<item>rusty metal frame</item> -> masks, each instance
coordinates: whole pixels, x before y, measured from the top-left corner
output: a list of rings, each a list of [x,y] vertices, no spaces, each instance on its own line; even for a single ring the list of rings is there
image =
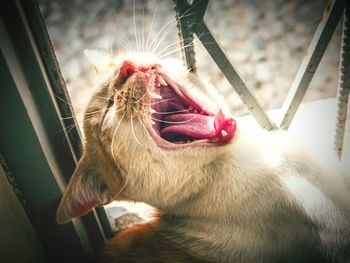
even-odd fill
[[[343,0],[330,0],[327,4],[309,47],[306,55],[303,60],[283,105],[282,110],[283,116],[279,126],[272,122],[254,95],[248,88],[231,63],[220,46],[218,42],[211,33],[203,18],[208,5],[208,0],[198,0],[188,1],[174,0],[176,15],[184,58],[188,69],[192,72],[196,73],[196,64],[193,40],[195,34],[207,50],[210,55],[256,120],[262,127],[269,130],[281,128],[282,129],[288,129],[300,105],[334,32],[337,25],[347,5],[344,17],[342,51],[339,78],[338,113],[335,143],[335,148],[340,158],[341,155],[344,138],[347,107],[349,95],[350,85],[349,67],[350,61],[349,46],[349,1]]]
[[[302,101],[322,57],[337,25],[344,9],[344,1],[329,1],[326,6],[323,16],[317,28],[305,57],[304,58],[291,87],[282,108],[283,114],[283,119],[280,125],[281,128],[288,129]]]
[[[342,42],[339,73],[338,92],[338,107],[335,139],[334,143],[334,147],[337,154],[339,158],[341,158],[343,150],[345,131],[346,122],[348,109],[350,107],[349,103],[350,85],[350,4],[348,0],[344,13],[343,24]]]
[[[195,55],[192,42],[194,33],[200,40],[217,65],[237,92],[243,102],[247,105],[249,110],[259,123],[263,127],[270,130],[276,128],[276,126],[270,119],[252,92],[249,90],[244,82],[230,62],[223,50],[210,31],[203,19],[208,4],[208,0],[194,0],[192,4],[189,4],[188,1],[174,0],[177,16],[178,26],[184,49],[184,55],[187,66],[190,71],[195,72]]]

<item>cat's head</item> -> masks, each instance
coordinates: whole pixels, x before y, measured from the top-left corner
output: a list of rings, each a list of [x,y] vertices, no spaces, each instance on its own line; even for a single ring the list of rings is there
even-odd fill
[[[210,179],[211,167],[225,150],[235,136],[236,122],[229,117],[223,101],[212,86],[187,70],[180,61],[173,59],[162,60],[150,53],[129,53],[113,59],[94,50],[86,53],[99,73],[104,71],[103,67],[109,71],[109,77],[100,85],[90,101],[85,113],[84,124],[84,153],[70,181],[57,212],[57,222],[62,223],[88,212],[95,206],[110,202],[116,198],[147,202],[162,208],[175,205],[183,199],[199,191]]]

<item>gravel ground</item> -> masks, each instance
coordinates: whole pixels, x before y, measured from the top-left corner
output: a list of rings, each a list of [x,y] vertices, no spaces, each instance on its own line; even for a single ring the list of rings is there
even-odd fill
[[[265,109],[280,108],[293,79],[306,52],[324,8],[326,1],[298,0],[239,0],[227,1],[210,1],[205,19],[209,27],[221,44],[232,63],[248,86],[255,94]],[[178,41],[177,30],[173,20],[175,14],[171,0],[128,1],[124,0],[52,0],[40,0],[40,5],[64,76],[79,120],[82,118],[82,111],[87,103],[94,86],[96,76],[83,53],[84,49],[98,49],[115,54],[127,50],[130,45],[136,47],[136,38],[141,42],[142,37],[147,43],[148,33],[151,39],[160,39],[163,34],[157,34],[165,24],[169,30],[158,49],[161,53],[174,52],[170,56],[181,57]],[[308,101],[323,98],[336,97],[337,75],[341,30],[338,26],[304,101]],[[247,112],[245,107],[200,43],[195,45],[199,71],[202,76],[209,76],[209,80],[227,97],[232,106],[233,113],[237,116]],[[138,34],[135,38],[135,26]]]

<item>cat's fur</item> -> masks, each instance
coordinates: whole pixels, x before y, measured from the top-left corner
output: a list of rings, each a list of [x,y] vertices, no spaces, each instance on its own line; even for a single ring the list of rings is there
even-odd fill
[[[187,72],[179,61],[171,60],[161,60],[150,54],[129,54],[112,61],[116,66],[116,70],[108,81],[100,86],[91,100],[85,115],[84,128],[85,136],[84,153],[62,199],[57,215],[58,223],[64,223],[75,217],[86,213],[95,206],[109,202],[114,198],[145,202],[159,209],[159,215],[151,222],[134,226],[123,231],[107,244],[105,255],[108,262],[350,262],[350,194],[339,172],[326,162],[321,162],[301,147],[283,131],[269,132],[256,128],[252,129],[237,120],[237,133],[231,142],[224,145],[207,144],[173,149],[163,149],[157,146],[143,125],[147,126],[149,104],[144,103],[145,82],[136,73],[123,80],[123,72],[119,68],[123,61],[128,60],[139,66],[159,65],[166,74],[200,104],[212,108],[219,104],[222,109],[224,103],[212,87],[197,76]],[[130,105],[136,101],[135,112]]]

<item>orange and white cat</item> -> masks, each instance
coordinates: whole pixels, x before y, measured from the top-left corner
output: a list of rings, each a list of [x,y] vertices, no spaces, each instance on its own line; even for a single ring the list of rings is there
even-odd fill
[[[162,60],[149,53],[130,53],[109,60],[108,66],[115,68],[107,80],[100,85],[91,100],[85,114],[84,127],[85,138],[83,154],[64,194],[57,212],[57,223],[67,223],[73,218],[89,212],[93,207],[119,199],[145,202],[159,209],[159,214],[150,222],[136,225],[121,232],[107,244],[104,254],[104,262],[350,262],[350,193],[341,174],[327,162],[322,162],[302,148],[284,131],[268,132],[233,119],[229,114],[222,99],[211,85],[196,75],[188,72],[179,61],[172,59]]]

